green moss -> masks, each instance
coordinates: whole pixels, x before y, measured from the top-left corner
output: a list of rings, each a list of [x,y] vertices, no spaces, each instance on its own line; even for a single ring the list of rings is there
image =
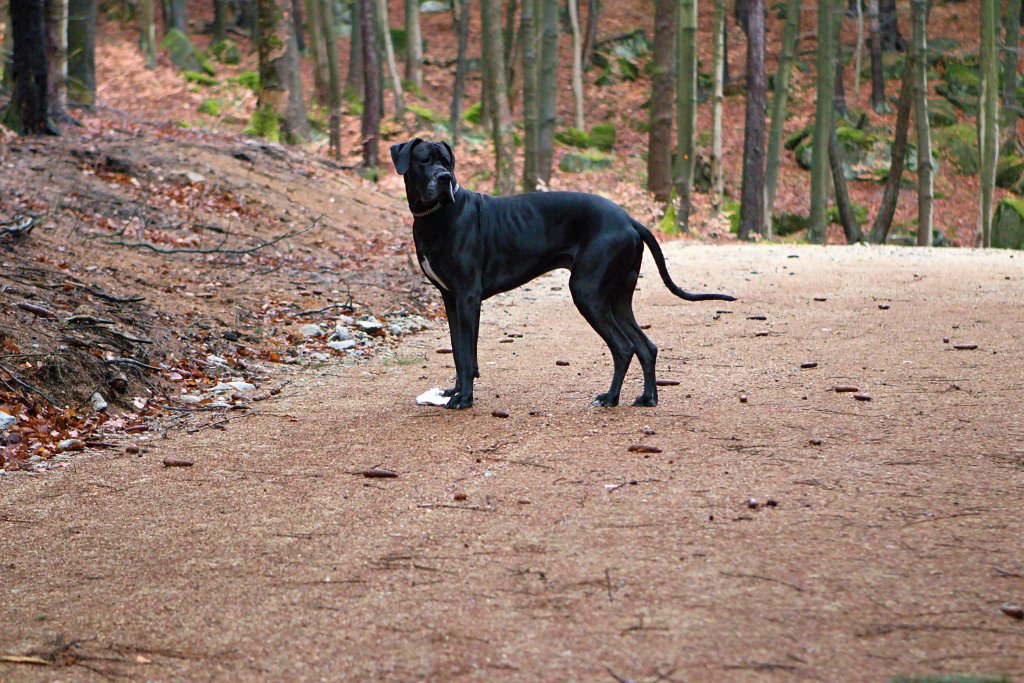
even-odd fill
[[[588,150],[590,149],[564,154],[560,162],[559,167],[563,172],[577,173],[585,171],[596,170],[610,167],[612,163],[612,156],[596,150]]]
[[[482,118],[482,103],[477,102],[469,107],[464,114],[463,118],[465,122],[475,125],[480,125]]]
[[[952,104],[947,99],[932,99],[928,101],[928,116],[930,125],[937,128],[951,125],[957,123],[958,119],[956,111]]]
[[[867,207],[860,205],[855,202],[851,202],[853,208],[855,221],[862,226],[866,222],[868,213]],[[841,225],[842,223],[838,208],[835,204],[829,206],[826,213],[828,219],[831,223]]]
[[[808,125],[801,130],[794,133],[787,137],[784,143],[785,150],[794,151],[804,140],[808,139],[813,131],[813,125]]]
[[[198,109],[198,112],[212,116],[219,116],[221,111],[221,100],[214,98],[208,98],[201,103]]]
[[[954,167],[963,175],[973,175],[979,173],[980,163],[977,145],[977,132],[974,126],[963,124],[954,124],[934,131],[934,148],[938,156],[951,162]]]
[[[236,43],[233,40],[225,39],[212,44],[208,51],[215,59],[221,63],[229,65],[236,65],[240,63],[241,59],[240,52]]]
[[[216,73],[203,54],[199,52],[186,34],[176,28],[172,28],[166,34],[160,45],[161,49],[169,52],[173,63],[182,70],[191,71],[202,71],[212,76]]]
[[[244,87],[257,94],[259,90],[260,81],[258,72],[254,71],[246,71],[248,72],[243,72],[236,76],[227,79],[229,83]]]
[[[956,107],[970,115],[975,115],[978,111],[978,98],[980,94],[980,78],[977,65],[973,59],[967,60],[947,60],[946,68],[942,75],[942,81],[936,85],[936,91],[943,95]]]
[[[214,78],[203,72],[186,70],[182,72],[182,74],[188,82],[204,86],[216,86],[219,82]]]
[[[998,161],[995,182],[998,187],[1009,189],[1014,188],[1019,182],[1024,171],[1024,158],[1017,155],[1008,155],[1000,157]]]
[[[807,216],[793,213],[783,212],[775,216],[773,223],[773,231],[776,236],[783,237],[789,236],[807,228],[809,224],[809,220]]]
[[[430,108],[414,104],[407,104],[406,108],[420,118],[430,123],[443,124],[448,122],[448,116],[434,111]]]
[[[722,203],[722,213],[730,220],[730,233],[735,234],[739,234],[740,216],[740,211],[741,207],[740,202],[732,200],[724,200]]]
[[[281,142],[281,130],[282,118],[270,107],[265,105],[256,108],[245,132],[250,135],[266,139],[272,142]]]
[[[674,190],[667,205],[666,211],[658,224],[658,228],[663,232],[667,234],[678,234],[678,227],[676,223],[675,196]]]
[[[614,148],[616,137],[616,130],[613,124],[596,124],[591,128],[589,136],[591,145],[602,151],[609,152]]]
[[[555,140],[560,143],[569,146],[584,149],[589,147],[591,143],[590,136],[585,132],[576,128],[571,127],[555,133]]]

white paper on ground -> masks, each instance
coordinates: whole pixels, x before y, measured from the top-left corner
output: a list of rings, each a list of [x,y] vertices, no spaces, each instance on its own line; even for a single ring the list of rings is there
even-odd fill
[[[443,396],[443,391],[439,388],[435,387],[428,390],[416,398],[417,405],[446,406],[450,399],[447,397]]]

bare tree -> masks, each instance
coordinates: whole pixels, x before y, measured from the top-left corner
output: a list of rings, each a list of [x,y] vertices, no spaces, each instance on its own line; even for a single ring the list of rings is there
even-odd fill
[[[98,9],[96,0],[68,0],[68,77],[67,86],[69,103],[87,109],[94,109],[96,99],[95,54],[97,18]]]
[[[749,0],[747,40],[747,92],[746,121],[739,233],[740,240],[749,239],[752,234],[762,229],[764,223],[765,151],[765,95],[766,91],[764,53],[764,0]]]
[[[801,0],[787,0],[781,50],[774,80],[774,89],[771,112],[771,121],[766,158],[766,174],[765,211],[762,235],[769,240],[773,237],[772,223],[781,153],[789,85],[789,73],[795,55],[800,26]]]
[[[497,3],[483,2],[481,6],[481,16],[483,27],[483,37],[482,44],[485,62],[485,78],[490,79],[491,117],[492,135],[495,151],[495,193],[509,196],[515,192],[513,124],[507,96],[506,73],[503,59],[499,10]]]
[[[308,136],[309,128],[299,74],[299,61],[293,23],[291,19],[291,3],[287,0],[257,0],[257,45],[260,83],[256,108],[250,127],[252,132],[270,139],[296,142]]]
[[[558,0],[538,0],[543,9],[542,13],[539,90],[538,178],[546,184],[550,182],[553,164],[554,148],[554,139],[557,111],[558,35]]]
[[[872,228],[870,239],[872,243],[881,244],[886,241],[897,205],[906,157],[911,106],[911,95],[913,76],[912,64],[908,64],[904,71],[897,107],[897,115],[891,152],[891,161],[882,201],[879,206]]]
[[[725,0],[714,0],[714,18],[712,31],[713,51],[712,139],[711,148],[711,167],[712,181],[711,208],[714,216],[719,216],[724,190],[724,182],[722,126],[724,91],[725,47],[724,41],[725,29]]]
[[[47,120],[47,61],[45,35],[45,13],[43,0],[10,0],[11,29],[14,35],[13,56],[13,94],[2,119],[5,125],[21,135],[41,134],[54,131],[49,127]]]
[[[833,5],[839,0],[819,0],[817,11],[818,43],[816,63],[817,71],[817,91],[812,153],[809,227],[807,236],[809,241],[824,244],[827,233],[827,215],[829,169],[828,156],[828,144],[833,118],[832,106],[833,82],[835,73],[833,59]]]
[[[927,32],[928,0],[911,0],[912,15],[913,68],[914,72],[913,102],[918,153],[918,227],[917,244],[921,246],[932,246],[933,165],[930,137],[930,128],[927,112]]]
[[[412,83],[418,88],[423,88],[423,45],[420,21],[420,11],[419,0],[405,0],[406,53],[406,80]]]
[[[456,17],[458,40],[457,62],[452,101],[450,111],[450,125],[453,147],[457,146],[461,124],[461,101],[463,96],[466,77],[469,21],[469,0],[459,0],[452,6],[459,8]]]
[[[678,17],[676,10],[677,0],[654,0],[654,40],[652,54],[652,68],[650,122],[648,133],[647,186],[657,201],[666,202],[670,200],[672,185],[672,137],[674,113],[676,65],[676,29]]]
[[[676,228],[683,232],[690,232],[689,218],[692,206],[692,193],[695,162],[695,147],[697,96],[697,0],[678,0],[678,42],[677,95],[676,115],[677,121],[677,155],[674,171],[674,185],[677,199],[676,214]]]
[[[318,15],[321,21],[321,30],[316,32],[324,46],[324,52],[328,69],[328,95],[327,102],[329,109],[329,144],[335,159],[339,159],[341,155],[340,120],[341,94],[341,85],[340,68],[335,31],[334,4],[331,0],[311,0],[311,4],[319,8]]]
[[[67,101],[67,34],[68,12],[67,0],[45,0],[46,22],[46,43],[48,67],[48,113],[52,121],[60,123],[67,122],[68,116],[66,111]]]
[[[995,178],[998,159],[998,100],[997,93],[999,81],[997,45],[998,0],[981,0],[981,86],[979,124],[979,136],[981,171],[980,185],[981,195],[979,205],[979,231],[982,247],[992,247],[992,222]]]
[[[524,192],[536,191],[538,185],[539,99],[538,90],[537,35],[534,11],[537,4],[532,0],[525,0],[520,16],[520,40],[522,44],[524,147],[524,160],[522,186]]]
[[[575,113],[574,122],[575,127],[581,130],[585,128],[584,117],[584,96],[582,76],[582,48],[580,24],[578,10],[578,0],[567,0],[572,34],[572,52],[573,56],[571,81],[574,100],[574,109]]]
[[[394,98],[395,118],[401,117],[405,110],[403,89],[396,62],[389,24],[387,0],[377,0],[378,35],[382,36],[386,61]]]
[[[139,45],[146,59],[145,63],[147,69],[156,69],[156,34],[154,6],[154,0],[139,0],[138,10],[139,34]]]
[[[873,110],[879,114],[889,113],[890,109],[885,97],[885,85],[883,69],[883,60],[882,39],[880,25],[878,0],[868,0],[868,8],[870,35],[871,85],[871,100]]]
[[[381,118],[380,97],[380,82],[378,72],[376,36],[373,13],[373,0],[358,0],[360,5],[360,24],[364,91],[361,129],[364,165],[370,168],[379,167],[380,122]]]

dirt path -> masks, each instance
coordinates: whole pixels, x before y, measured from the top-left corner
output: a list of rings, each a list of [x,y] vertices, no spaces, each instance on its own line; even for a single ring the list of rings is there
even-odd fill
[[[885,680],[890,676],[962,671],[1024,680],[1024,623],[999,612],[1002,602],[1024,603],[1024,357],[1024,263],[1019,254],[874,248],[667,247],[672,271],[687,289],[729,291],[743,298],[715,320],[716,305],[675,301],[648,269],[637,297],[638,316],[660,348],[660,376],[682,382],[662,389],[659,408],[599,410],[588,403],[610,380],[610,359],[570,304],[561,274],[485,304],[477,406],[459,413],[413,405],[415,394],[451,380],[444,330],[415,337],[395,357],[351,369],[333,366],[298,374],[277,401],[218,429],[151,439],[137,456],[121,451],[82,457],[62,474],[0,481],[0,612],[5,654],[52,653],[60,635],[70,670],[0,662],[0,680],[100,680],[112,674],[147,680],[589,680]],[[357,472],[375,465],[399,471],[398,479],[366,480]],[[874,399],[865,403],[830,389],[854,384]],[[167,456],[195,461],[190,469],[163,468]],[[639,371],[632,369],[624,399],[639,392]],[[659,447],[659,454],[627,451],[640,442]]]

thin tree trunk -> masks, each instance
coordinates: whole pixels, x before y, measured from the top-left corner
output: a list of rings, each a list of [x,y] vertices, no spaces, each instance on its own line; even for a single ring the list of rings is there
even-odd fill
[[[95,107],[96,97],[95,66],[95,47],[97,20],[97,0],[68,0],[68,79],[67,86],[69,103],[91,110]]]
[[[855,0],[854,4],[856,9],[856,38],[855,57],[854,61],[855,67],[854,71],[855,75],[854,84],[854,101],[859,106],[861,102],[861,74],[864,43],[864,22],[862,0]]]
[[[227,27],[227,19],[228,5],[227,0],[214,0],[214,21],[212,27],[212,45],[226,40],[227,35],[226,31]]]
[[[862,232],[855,215],[849,195],[845,177],[843,173],[842,157],[837,138],[834,125],[829,136],[829,155],[830,165],[834,186],[836,203],[847,243],[852,244],[863,240]]]
[[[464,91],[466,77],[469,21],[469,0],[458,0],[459,11],[457,17],[458,46],[456,72],[450,114],[450,124],[453,147],[457,146],[461,124],[461,103]]]
[[[1002,98],[1003,110],[1002,125],[1004,138],[1012,144],[1013,149],[1017,147],[1017,121],[1019,117],[1018,102],[1016,93],[1019,81],[1017,71],[1019,56],[1019,52],[1021,17],[1021,0],[1007,0],[1007,4],[1003,24],[1004,29],[1003,52],[1003,94]]]
[[[139,41],[140,48],[145,56],[145,64],[147,69],[155,69],[156,65],[156,32],[154,10],[154,0],[139,0],[139,18],[138,16],[140,34]]]
[[[67,33],[68,11],[67,0],[45,0],[46,20],[46,43],[48,63],[48,113],[53,121],[63,123],[68,116],[66,112],[67,98]]]
[[[188,4],[187,0],[165,0],[168,13],[167,18],[168,19],[166,29],[175,28],[179,30],[183,33],[188,33]]]
[[[912,20],[913,63],[914,73],[913,99],[918,159],[918,227],[917,244],[921,246],[932,246],[933,166],[930,138],[930,128],[927,113],[927,0],[911,0]]]
[[[406,80],[421,89],[423,85],[423,42],[421,29],[419,0],[405,0],[406,52]]]
[[[714,18],[712,31],[713,49],[712,139],[711,148],[711,161],[712,186],[711,203],[712,215],[717,217],[720,213],[724,190],[724,179],[722,127],[724,96],[724,70],[725,66],[724,39],[725,19],[726,15],[725,0],[714,0]]]
[[[506,83],[511,84],[513,79],[514,65],[513,55],[515,54],[516,45],[516,24],[517,8],[518,4],[517,0],[507,0],[506,5],[505,23],[502,32],[503,56],[505,66],[507,71],[506,76]]]
[[[335,159],[340,159],[341,153],[340,122],[341,92],[341,83],[340,68],[335,30],[334,4],[332,0],[312,0],[312,4],[319,8],[318,17],[320,21],[320,31],[316,32],[323,44],[325,58],[327,63],[328,81],[329,129],[329,145]]]
[[[320,0],[306,0],[308,25],[309,50],[313,63],[314,89],[317,101],[322,106],[328,106],[330,94],[329,77],[328,71],[329,67],[326,49],[328,41],[325,36],[331,29],[327,24],[322,11],[322,5]]]
[[[816,63],[817,69],[817,90],[811,166],[811,189],[808,240],[815,243],[824,244],[827,236],[827,213],[829,172],[828,155],[828,141],[832,125],[833,81],[835,73],[832,40],[833,36],[832,7],[837,0],[818,0],[818,43]]]
[[[677,199],[676,214],[676,227],[678,231],[690,233],[689,217],[692,207],[692,193],[695,162],[695,147],[697,96],[697,48],[696,41],[698,8],[696,0],[678,0],[678,28],[677,47],[678,61],[676,97],[677,152],[673,182]]]
[[[45,13],[44,0],[10,0],[10,28],[14,35],[13,56],[13,90],[11,100],[3,117],[4,124],[22,136],[52,132],[47,123],[47,63],[45,29]]]
[[[556,123],[557,108],[558,32],[558,0],[540,0],[543,10],[543,19],[541,31],[540,73],[539,80],[539,120],[540,124],[538,140],[538,177],[546,186],[550,183],[554,153],[554,138]]]
[[[896,0],[880,0],[879,12],[880,16],[880,33],[882,37],[882,48],[886,51],[904,51],[907,45],[899,30],[897,12],[897,4]]]
[[[654,0],[654,40],[652,52],[652,84],[647,166],[648,178],[647,187],[658,202],[669,202],[671,195],[673,178],[672,171],[673,128],[676,78],[676,61],[678,12],[676,10],[677,0]]]
[[[291,15],[297,51],[304,54],[306,50],[306,42],[304,32],[304,23],[303,0],[291,0],[292,4],[292,10]]]
[[[868,8],[870,35],[870,43],[869,47],[871,64],[871,101],[873,110],[878,114],[886,114],[891,110],[885,98],[885,83],[883,69],[883,62],[882,39],[880,27],[878,0],[868,0]]]
[[[979,215],[979,232],[982,246],[987,248],[992,246],[992,225],[995,179],[998,157],[998,105],[997,92],[999,83],[997,45],[998,0],[981,0],[980,63],[981,87],[979,121],[980,164],[981,164]]]
[[[844,117],[848,117],[848,109],[846,101],[844,76],[846,66],[842,36],[842,25],[845,14],[841,0],[834,0],[833,13],[833,42],[835,58],[834,63],[835,73],[833,85],[833,118]]]
[[[589,68],[597,36],[600,6],[599,0],[589,0],[588,5],[588,12],[586,24],[586,28],[584,32],[584,43],[582,53],[582,62],[585,70]]]
[[[403,89],[396,62],[389,24],[387,0],[377,0],[377,16],[380,27],[379,33],[383,36],[386,62],[392,86],[394,101],[394,117],[399,119],[405,110]]]
[[[728,25],[723,20],[721,34],[722,45],[723,63],[723,85],[729,85],[731,82],[729,67],[728,50]]]
[[[898,201],[907,150],[911,104],[911,95],[913,76],[913,67],[909,62],[904,70],[898,103],[893,145],[892,146],[890,167],[882,201],[873,223],[870,239],[872,243],[881,244],[886,241]]]
[[[761,230],[764,224],[765,154],[765,96],[766,88],[764,59],[765,15],[764,0],[750,0],[749,5],[747,40],[747,86],[746,125],[744,144],[744,157],[739,234],[739,239],[746,240],[753,234]]]
[[[578,11],[578,0],[568,0],[568,6],[573,39],[572,44],[573,57],[571,82],[574,100],[574,109],[575,113],[574,122],[575,127],[581,130],[585,129],[584,114],[584,96],[582,76],[582,49],[580,25]]]
[[[256,108],[250,130],[275,141],[295,142],[308,136],[308,124],[298,71],[298,57],[293,24],[290,18],[291,4],[286,0],[257,0],[257,46],[259,61],[260,86]]]
[[[352,0],[352,25],[349,48],[349,66],[346,78],[345,90],[348,98],[359,99],[365,94],[363,54],[362,12],[364,3],[360,0]]]
[[[2,82],[0,82],[0,92],[9,93],[13,88],[13,30],[5,30],[4,33],[2,47],[2,55],[3,59],[2,68]],[[4,11],[0,16],[4,18],[10,27],[10,19],[9,12]]]
[[[380,101],[380,82],[378,76],[376,34],[374,23],[372,0],[358,0],[360,7],[360,24],[364,91],[361,130],[364,165],[370,168],[379,167],[379,132],[381,116]]]
[[[766,172],[765,211],[762,235],[767,239],[773,239],[773,215],[781,153],[789,85],[789,76],[795,53],[800,29],[801,0],[787,0],[781,51],[774,80],[774,90],[771,111],[771,121],[766,158]]]
[[[532,192],[536,190],[538,183],[539,97],[538,99],[537,35],[534,11],[536,7],[534,0],[524,0],[520,16],[520,41],[522,45],[524,148],[524,163],[522,181],[523,192]]]
[[[491,115],[492,136],[495,150],[495,193],[502,195],[512,195],[515,191],[515,186],[513,124],[508,102],[502,51],[500,8],[496,2],[481,2],[481,16],[483,28],[482,44],[485,62],[485,77],[490,79]]]

